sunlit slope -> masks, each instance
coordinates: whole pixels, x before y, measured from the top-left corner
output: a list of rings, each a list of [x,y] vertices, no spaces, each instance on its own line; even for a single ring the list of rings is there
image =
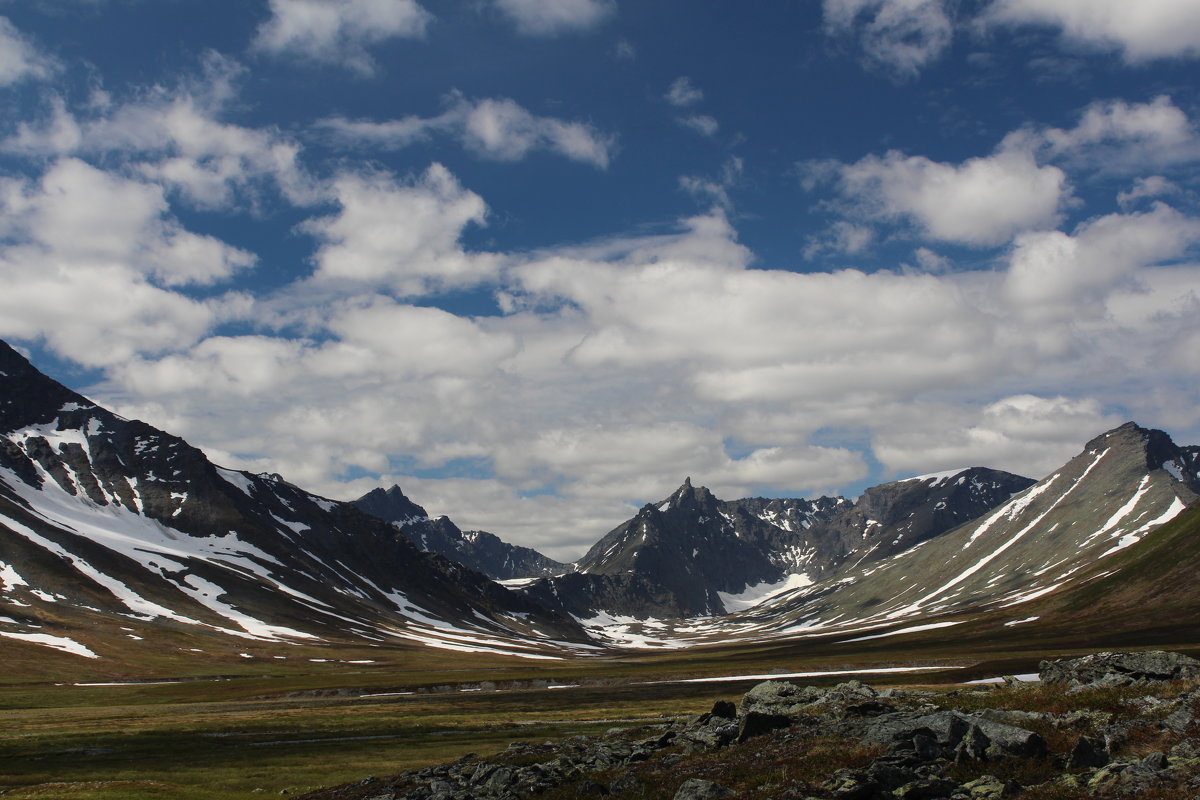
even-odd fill
[[[1143,429],[1130,423],[1090,441],[1083,452],[1045,479],[979,519],[878,564],[847,569],[826,583],[803,590],[758,611],[753,617],[766,630],[799,632],[846,626],[870,627],[905,622],[918,623],[953,611],[1008,610],[1014,623],[1026,616],[1025,604],[1065,588],[1096,563],[1120,570],[1116,556],[1179,515],[1196,500],[1196,448],[1177,448],[1163,432]],[[1120,583],[1119,571],[1112,578]]]

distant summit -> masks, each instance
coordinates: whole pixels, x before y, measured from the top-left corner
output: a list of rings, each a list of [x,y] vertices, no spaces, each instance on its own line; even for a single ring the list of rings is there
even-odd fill
[[[462,531],[445,516],[431,519],[425,509],[405,496],[397,484],[386,490],[376,488],[353,502],[360,510],[393,524],[421,550],[437,553],[497,580],[506,580],[560,574],[568,570],[568,566],[547,557],[533,549],[509,544],[485,531]]]

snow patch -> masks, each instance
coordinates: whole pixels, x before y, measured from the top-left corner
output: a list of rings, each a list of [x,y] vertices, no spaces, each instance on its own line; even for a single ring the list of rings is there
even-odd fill
[[[66,637],[55,636],[47,634],[35,634],[0,631],[0,636],[29,643],[50,647],[71,654],[93,659],[100,657],[86,646]]]
[[[766,582],[747,587],[740,593],[731,593],[717,592],[726,610],[730,612],[747,610],[763,604],[783,593],[810,586],[814,583],[807,573],[793,573],[788,575],[781,581],[773,583]]]

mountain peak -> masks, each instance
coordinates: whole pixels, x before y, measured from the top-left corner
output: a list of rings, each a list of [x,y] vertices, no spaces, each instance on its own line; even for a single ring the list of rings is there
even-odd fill
[[[1194,473],[1196,457],[1193,448],[1180,448],[1165,431],[1142,427],[1132,420],[1091,440],[1085,447],[1085,452],[1098,451],[1115,448],[1134,453],[1144,454],[1146,469],[1151,470],[1173,467],[1176,472],[1182,468],[1183,473]],[[1191,486],[1196,486],[1195,476],[1182,474],[1178,477]]]
[[[31,424],[45,423],[53,420],[56,413],[69,403],[73,403],[79,408],[91,408],[94,404],[36,369],[26,358],[4,341],[0,339],[0,398],[0,431],[10,431]]]
[[[360,510],[389,522],[402,523],[429,518],[428,511],[408,498],[397,484],[393,484],[389,489],[375,488],[354,502]]]

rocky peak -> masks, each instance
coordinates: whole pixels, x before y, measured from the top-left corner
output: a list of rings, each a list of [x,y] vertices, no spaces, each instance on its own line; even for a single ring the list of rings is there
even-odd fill
[[[5,342],[0,341],[0,431],[10,431],[24,426],[49,423],[54,419],[59,410],[64,408],[95,409],[95,404],[43,374],[33,367],[26,358]]]
[[[388,489],[376,488],[352,503],[361,510],[386,521],[401,524],[430,518],[427,511],[404,495],[400,487],[395,484]]]

